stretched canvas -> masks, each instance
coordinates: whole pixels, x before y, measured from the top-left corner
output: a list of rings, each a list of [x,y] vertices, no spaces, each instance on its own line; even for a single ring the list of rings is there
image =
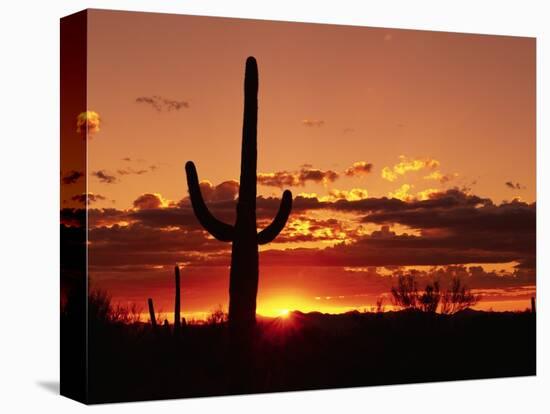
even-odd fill
[[[86,403],[96,403],[536,375],[536,305],[535,38],[98,10],[86,10],[61,19],[61,394]]]

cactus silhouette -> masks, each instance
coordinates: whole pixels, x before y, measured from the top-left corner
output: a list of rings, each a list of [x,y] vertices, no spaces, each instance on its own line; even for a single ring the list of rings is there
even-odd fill
[[[148,298],[148,304],[150,319],[153,330],[156,330],[157,326],[156,316],[155,314],[153,300],[152,298]]]
[[[185,167],[189,192],[193,210],[199,222],[212,236],[221,241],[232,242],[232,249],[229,290],[229,328],[243,332],[253,327],[256,321],[256,300],[259,274],[258,245],[269,243],[276,238],[285,225],[292,207],[292,193],[286,189],[283,194],[279,210],[271,224],[261,231],[257,233],[256,216],[257,147],[258,69],[255,57],[248,57],[246,61],[244,88],[244,110],[242,138],[240,184],[236,210],[236,220],[234,226],[224,223],[215,218],[208,209],[201,194],[196,168],[193,162],[187,162]]]
[[[178,264],[175,267],[175,289],[174,322],[174,335],[177,336],[180,334],[181,325],[180,306],[180,270]]]

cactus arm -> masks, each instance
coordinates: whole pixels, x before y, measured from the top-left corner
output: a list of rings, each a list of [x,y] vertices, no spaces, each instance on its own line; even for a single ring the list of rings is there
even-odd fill
[[[257,238],[258,244],[262,245],[270,242],[274,240],[284,227],[286,223],[292,208],[292,193],[287,189],[283,194],[279,210],[276,216],[272,222],[266,228],[259,232]]]
[[[203,199],[200,189],[197,172],[193,162],[189,161],[185,166],[187,176],[187,180],[191,203],[195,215],[202,226],[215,238],[221,241],[228,242],[234,240],[234,227],[228,224],[222,222],[214,217],[210,212]]]

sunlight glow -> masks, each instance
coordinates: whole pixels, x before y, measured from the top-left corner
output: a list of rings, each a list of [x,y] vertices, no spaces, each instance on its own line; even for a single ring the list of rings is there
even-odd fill
[[[289,316],[289,312],[290,313],[288,309],[281,309],[279,312],[279,316],[283,318],[287,318]]]

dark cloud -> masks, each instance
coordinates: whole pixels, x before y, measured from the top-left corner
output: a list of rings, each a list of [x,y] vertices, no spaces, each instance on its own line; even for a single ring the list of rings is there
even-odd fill
[[[124,226],[114,225],[110,227],[100,227],[89,230],[90,249],[89,254],[89,262],[96,267],[106,267],[110,269],[121,266],[136,265],[171,265],[175,263],[192,261],[195,265],[205,262],[211,254],[218,262],[222,256],[227,258],[231,245],[227,243],[221,243],[211,238],[202,230],[194,230],[190,231],[178,229],[171,231],[142,225],[139,222]]]
[[[119,176],[134,175],[141,175],[145,174],[149,172],[155,172],[159,168],[159,164],[152,164],[146,167],[135,168],[131,166],[127,166],[120,168],[116,171]],[[146,162],[144,159],[139,159],[135,160],[130,157],[125,157],[121,159],[127,163],[132,163],[144,165],[142,164]]]
[[[86,222],[86,209],[77,208],[79,209],[71,208],[63,208],[60,212],[60,221],[63,226],[70,227],[83,227]]]
[[[522,185],[518,182],[514,183],[510,181],[507,181],[505,184],[508,188],[516,190],[522,190],[526,188],[526,187]]]
[[[107,199],[103,196],[99,194],[88,193],[88,194],[84,193],[73,196],[71,199],[80,203],[85,204],[87,200],[88,205],[98,201],[102,201]]]
[[[117,223],[130,221],[131,219],[130,214],[133,212],[129,211],[120,210],[113,208],[105,208],[101,209],[93,208],[88,209],[88,224],[90,228],[105,226],[111,226]]]
[[[335,201],[321,201],[316,198],[296,196],[289,222],[275,243],[316,242],[325,241],[338,244],[325,248],[299,248],[262,251],[262,266],[338,266],[347,267],[431,265],[438,266],[477,263],[498,263],[519,262],[517,271],[534,272],[536,243],[536,205],[516,201],[497,205],[490,200],[453,189],[431,195],[430,199],[419,201],[406,201],[384,198],[370,198],[353,201],[343,199]],[[95,248],[104,247],[104,255],[118,256],[121,263],[133,263],[161,264],[182,260],[182,253],[173,251],[172,247],[161,248],[166,241],[186,248],[186,260],[204,265],[226,265],[228,261],[228,245],[212,240],[200,226],[191,208],[188,197],[184,197],[179,203],[160,208],[162,202],[158,195],[145,194],[136,199],[135,210],[89,209],[89,222],[92,229],[103,228],[95,234]],[[232,180],[215,186],[206,182],[201,183],[209,209],[217,218],[227,223],[234,223],[238,184]],[[257,217],[259,230],[271,221],[279,208],[280,198],[259,196],[257,200]],[[147,234],[151,251],[147,256],[133,253],[131,241],[125,249],[122,242],[116,244],[109,234],[116,230],[118,238],[136,232],[145,240]],[[309,213],[315,210],[330,210],[350,213],[351,217],[347,224],[335,218],[321,219]],[[201,239],[195,246],[180,238],[183,233]],[[397,233],[391,229],[396,224],[414,229],[407,233]],[[75,222],[75,210],[65,214],[65,222]],[[366,224],[380,225],[379,230],[366,232]]]
[[[294,198],[293,205],[293,212],[299,212],[309,210],[322,210],[322,209],[356,213],[357,214],[365,214],[373,212],[385,212],[400,211],[420,209],[453,208],[461,206],[475,206],[492,205],[492,201],[488,199],[465,193],[461,189],[453,188],[443,192],[433,193],[425,200],[412,200],[406,201],[394,198],[383,197],[379,198],[371,197],[358,200],[340,199],[332,201],[322,201],[316,197],[306,197],[298,195]],[[259,198],[258,203],[264,202]]]
[[[325,122],[324,120],[308,119],[304,119],[301,124],[307,127],[320,127],[324,126]]]
[[[117,181],[115,176],[108,173],[104,170],[100,170],[90,173],[94,176],[99,179],[100,182],[110,184],[114,183]]]
[[[304,186],[307,182],[324,183],[333,182],[339,178],[339,174],[337,172],[330,170],[323,170],[311,168],[310,166],[302,166],[299,171],[281,171],[270,173],[259,173],[257,179],[259,184],[267,186],[272,186],[281,188],[285,187],[300,186]]]
[[[510,232],[521,231],[534,233],[536,226],[536,210],[535,205],[515,201],[510,203],[504,203],[498,206],[492,204],[479,207],[469,205],[452,208],[421,208],[402,211],[381,211],[364,216],[363,221],[378,224],[397,223],[419,229],[451,229],[456,231],[471,232],[481,230],[495,232]]]
[[[228,180],[216,185],[211,184],[209,181],[203,181],[199,184],[203,198],[207,201],[223,201],[234,200],[237,196],[239,189],[239,182],[235,180]]]
[[[523,246],[514,239],[508,238],[495,243],[494,235],[487,235],[481,239],[481,232],[472,235],[422,236],[417,236],[409,234],[397,234],[390,231],[381,230],[359,238],[355,241],[342,243],[323,249],[312,248],[308,249],[303,248],[280,250],[269,250],[262,253],[262,265],[291,266],[340,266],[344,267],[440,265],[479,263],[503,263],[527,260],[534,254],[533,246]],[[525,242],[529,239],[524,237]]]
[[[118,168],[117,173],[122,176],[127,175],[141,175],[149,172],[151,170],[147,169],[136,169],[129,167],[127,168],[119,169]]]
[[[368,163],[364,161],[360,161],[353,163],[351,167],[347,168],[344,172],[345,175],[350,177],[364,175],[369,174],[372,170],[373,165],[372,163]]]
[[[84,175],[84,173],[79,171],[73,170],[71,170],[64,174],[62,178],[62,183],[66,185],[74,184],[75,183],[81,179]]]
[[[188,109],[190,106],[189,101],[168,99],[157,95],[151,96],[143,96],[136,98],[135,103],[142,103],[147,104],[159,112],[163,112],[178,111],[181,109]]]

